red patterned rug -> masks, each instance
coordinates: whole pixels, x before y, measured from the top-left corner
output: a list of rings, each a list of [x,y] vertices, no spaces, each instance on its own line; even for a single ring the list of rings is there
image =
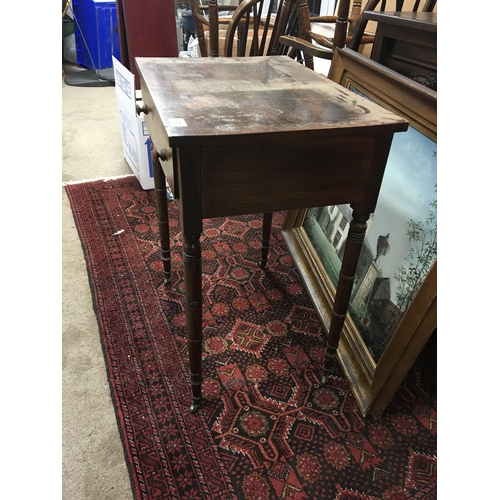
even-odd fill
[[[283,499],[392,500],[437,498],[436,355],[433,339],[428,343],[381,419],[362,418],[339,365],[325,387],[320,385],[326,339],[308,296],[296,272],[280,232],[283,214],[275,214],[267,271],[259,269],[261,214],[205,220],[202,240],[203,262],[204,335],[203,352],[203,402],[197,413],[189,415],[190,395],[183,303],[183,279],[180,232],[176,205],[171,201],[172,277],[170,288],[164,288],[155,211],[154,191],[143,191],[134,176],[117,180],[74,184],[66,187],[84,250],[114,404],[136,499]]]

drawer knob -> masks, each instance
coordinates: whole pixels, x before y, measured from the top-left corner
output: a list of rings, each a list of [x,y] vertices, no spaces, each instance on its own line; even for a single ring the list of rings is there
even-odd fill
[[[146,104],[142,106],[142,107],[137,104],[136,105],[136,112],[138,116],[142,113],[144,113],[144,115],[147,115],[149,111],[149,109],[147,105]]]
[[[172,152],[171,150],[163,149],[158,153],[159,158],[164,161],[166,162],[167,161],[171,158],[172,158]]]

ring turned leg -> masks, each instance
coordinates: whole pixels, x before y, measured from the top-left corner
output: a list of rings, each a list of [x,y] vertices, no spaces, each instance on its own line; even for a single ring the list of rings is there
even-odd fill
[[[334,359],[336,355],[339,342],[347,312],[356,272],[357,265],[366,233],[368,216],[360,215],[353,212],[353,220],[351,221],[346,243],[344,255],[342,262],[335,300],[332,315],[327,345],[325,352],[326,357],[323,367],[323,374],[321,382],[324,385],[332,371]]]
[[[156,198],[157,218],[159,227],[161,251],[161,257],[164,269],[164,284],[169,284],[171,277],[171,261],[170,242],[169,225],[166,182],[165,175],[161,166],[158,154],[156,148],[152,147],[152,160],[154,176],[154,181]]]
[[[262,250],[261,259],[258,263],[259,267],[263,268],[267,265],[269,245],[270,241],[270,236],[272,224],[272,220],[273,212],[269,213],[264,213],[263,219],[262,242],[262,247],[261,245]]]
[[[202,305],[201,282],[201,253],[200,234],[192,237],[185,235],[183,241],[183,256],[185,279],[185,295],[187,327],[189,361],[190,367],[190,378],[192,390],[192,403],[189,410],[190,414],[196,412],[200,404],[202,396],[201,392],[202,376]]]

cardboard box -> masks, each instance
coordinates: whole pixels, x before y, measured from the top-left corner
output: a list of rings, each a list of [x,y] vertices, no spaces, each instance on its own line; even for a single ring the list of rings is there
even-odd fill
[[[115,86],[122,139],[123,153],[126,160],[139,181],[143,189],[148,190],[154,188],[153,170],[151,152],[151,142],[147,128],[142,115],[137,117],[136,112],[136,104],[142,105],[140,91],[135,91],[135,86],[134,75],[115,58],[113,56],[113,63],[115,82]]]

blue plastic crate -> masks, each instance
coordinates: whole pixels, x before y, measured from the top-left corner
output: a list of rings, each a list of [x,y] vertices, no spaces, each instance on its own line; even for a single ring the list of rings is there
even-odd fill
[[[120,48],[116,7],[116,1],[82,0],[73,0],[73,9],[76,20],[75,25],[75,40],[78,65],[91,69],[101,70],[113,67],[112,56],[120,61]]]

